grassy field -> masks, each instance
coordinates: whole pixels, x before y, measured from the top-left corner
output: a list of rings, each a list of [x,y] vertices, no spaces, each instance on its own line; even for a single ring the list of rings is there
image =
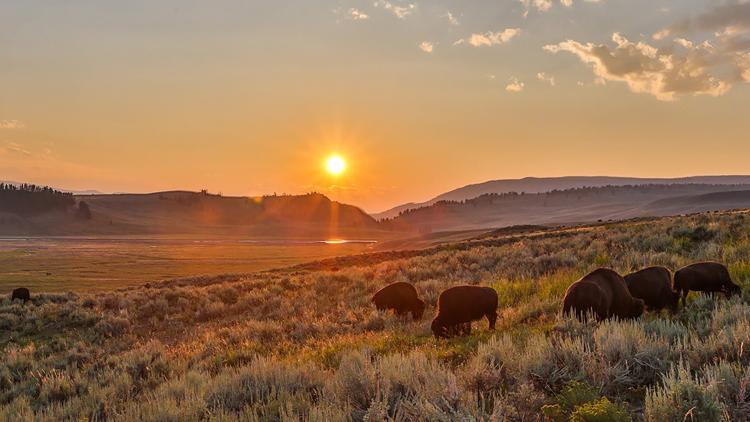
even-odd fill
[[[332,259],[317,264],[239,276],[198,277],[150,284],[116,292],[40,294],[26,306],[3,299],[0,308],[0,420],[136,420],[159,421],[223,420],[406,421],[412,420],[575,421],[737,421],[750,419],[750,306],[750,290],[731,300],[694,296],[678,314],[648,314],[635,321],[580,322],[559,316],[561,296],[569,284],[595,267],[606,266],[625,272],[647,265],[665,265],[673,269],[693,261],[709,259],[726,262],[736,282],[745,288],[750,282],[750,216],[744,213],[724,213],[628,222],[513,236],[501,235],[445,245],[413,253],[378,253],[367,257]],[[470,336],[436,341],[428,328],[440,290],[462,283],[489,285],[500,293],[498,330],[488,332],[486,322],[478,323]],[[413,282],[428,306],[425,320],[414,322],[374,310],[368,298],[382,286],[398,280]]]
[[[35,291],[57,292],[66,291],[88,292],[109,290],[136,285],[157,280],[189,276],[212,275],[231,273],[244,273],[287,266],[316,259],[365,252],[373,248],[373,244],[358,243],[340,244],[300,243],[283,244],[275,243],[251,243],[232,240],[205,241],[184,239],[153,238],[124,239],[90,238],[84,239],[46,238],[0,239],[0,293],[6,293],[16,287],[23,286]]]

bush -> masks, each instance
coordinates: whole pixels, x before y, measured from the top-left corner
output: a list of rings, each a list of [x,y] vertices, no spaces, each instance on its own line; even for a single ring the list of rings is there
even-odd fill
[[[594,402],[583,404],[577,407],[571,415],[570,422],[630,422],[631,418],[628,413],[627,409],[620,405],[612,403],[608,398],[604,397],[599,400]]]
[[[654,422],[691,420],[709,422],[720,421],[722,413],[715,386],[701,382],[692,377],[689,370],[683,363],[672,369],[664,379],[662,385],[649,390],[646,395],[645,408],[645,420]]]

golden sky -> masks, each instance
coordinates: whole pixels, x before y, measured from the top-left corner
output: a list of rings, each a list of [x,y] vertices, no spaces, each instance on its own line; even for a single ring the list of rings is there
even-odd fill
[[[226,194],[302,193],[315,190],[373,212],[407,201],[421,201],[462,185],[493,179],[569,175],[676,176],[711,174],[750,174],[750,124],[747,111],[750,100],[750,3],[741,1],[550,0],[458,1],[311,1],[41,1],[6,0],[0,4],[0,179],[48,184],[65,189],[95,189],[107,192],[144,192],[171,189],[205,189]],[[335,178],[325,171],[325,159],[335,152],[347,159],[347,170]]]

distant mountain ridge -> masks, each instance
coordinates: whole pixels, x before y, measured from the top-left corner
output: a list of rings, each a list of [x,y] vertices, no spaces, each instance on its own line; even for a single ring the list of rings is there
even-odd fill
[[[382,212],[371,214],[377,220],[394,217],[403,211],[431,205],[437,202],[446,200],[457,201],[472,199],[484,194],[517,192],[532,193],[539,193],[585,187],[621,186],[630,185],[683,184],[734,185],[750,184],[750,175],[727,175],[725,176],[697,176],[674,178],[647,178],[604,176],[527,177],[520,179],[507,179],[495,180],[469,185],[443,193],[427,201],[419,203],[406,203]]]
[[[540,193],[524,194],[515,193],[485,194],[469,200],[455,201],[443,200],[424,207],[402,211],[399,216],[381,221],[385,228],[400,231],[417,231],[423,233],[445,231],[487,229],[520,225],[564,225],[643,217],[656,217],[710,211],[750,208],[750,185],[662,184],[633,185],[577,188]]]
[[[34,215],[7,214],[0,216],[0,235],[28,235],[51,236],[167,234],[219,236],[241,236],[285,238],[329,238],[379,231],[379,225],[373,218],[357,207],[332,201],[322,194],[314,193],[303,195],[275,195],[252,198],[248,197],[226,197],[202,192],[172,191],[147,194],[105,194],[75,196],[78,202],[85,201],[91,209],[92,220],[80,221],[73,218],[71,210]]]

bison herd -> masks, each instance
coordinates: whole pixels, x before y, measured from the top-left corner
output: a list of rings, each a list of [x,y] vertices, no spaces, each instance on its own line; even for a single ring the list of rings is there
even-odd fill
[[[715,262],[700,262],[683,267],[673,274],[666,268],[654,266],[623,276],[610,269],[601,268],[593,271],[572,284],[565,292],[562,311],[580,318],[592,313],[599,320],[615,317],[626,319],[640,317],[645,310],[654,311],[666,309],[676,313],[681,297],[683,306],[689,291],[703,292],[709,294],[723,293],[727,297],[741,293],[741,288],[732,281],[726,266]],[[471,330],[471,323],[486,317],[489,323],[489,328],[494,329],[497,317],[498,296],[494,288],[464,285],[449,288],[440,294],[437,303],[437,314],[431,324],[432,333],[439,338],[468,334]],[[379,310],[393,310],[399,315],[410,314],[416,320],[421,319],[425,306],[413,285],[403,282],[397,282],[382,288],[373,296],[372,301]]]

